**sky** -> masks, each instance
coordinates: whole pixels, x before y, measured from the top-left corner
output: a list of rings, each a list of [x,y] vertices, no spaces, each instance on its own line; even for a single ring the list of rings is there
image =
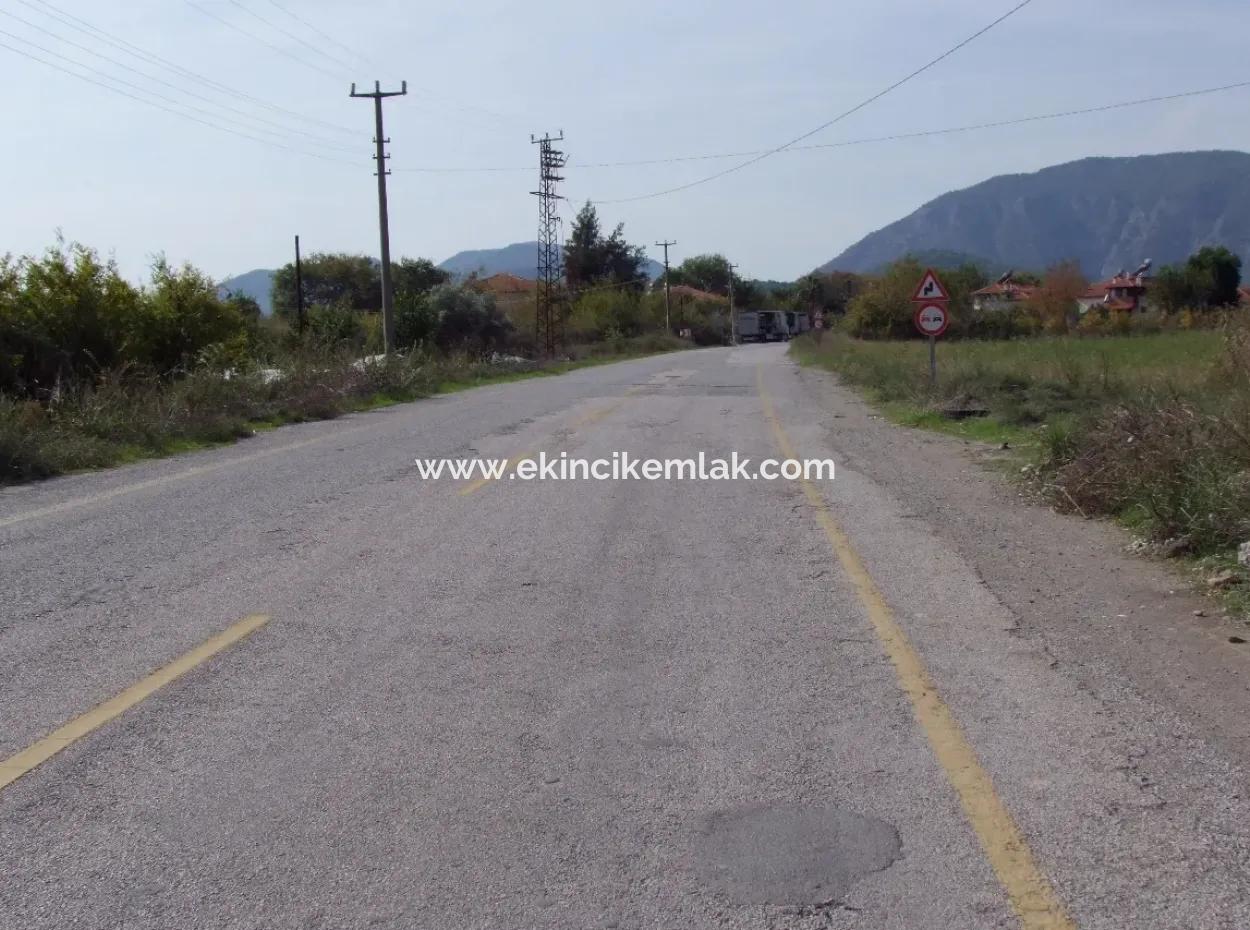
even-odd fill
[[[726,254],[746,277],[792,280],[946,191],[1087,156],[1250,148],[1250,88],[1105,113],[953,135],[781,153],[685,191],[633,202],[609,203],[687,184],[747,160],[742,158],[606,168],[595,163],[767,150],[809,131],[882,90],[1008,11],[1018,0],[880,0],[852,3],[823,0],[677,0],[413,3],[407,0],[134,0],[0,0],[0,80],[8,89],[0,164],[5,187],[0,253],[40,253],[61,235],[115,259],[126,277],[141,281],[155,255],[195,265],[216,278],[289,262],[296,233],[306,251],[378,252],[372,101],[349,98],[350,82],[393,89],[407,79],[410,94],[386,101],[392,255],[443,260],[460,250],[497,247],[537,238],[536,153],[530,134],[564,131],[566,227],[580,203],[594,199],[605,228],[624,222],[626,238],[660,257],[654,242],[673,239],[672,260],[712,251]],[[1244,54],[1250,7],[1244,0],[1032,0],[1025,8],[921,75],[806,141],[828,143],[1022,117],[1250,80]]]

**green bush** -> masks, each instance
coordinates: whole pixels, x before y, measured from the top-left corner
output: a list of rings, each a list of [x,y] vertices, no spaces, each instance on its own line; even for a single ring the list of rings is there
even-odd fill
[[[437,331],[438,325],[438,314],[425,295],[405,295],[397,300],[395,309],[396,343],[399,348],[406,349],[431,343]]]
[[[363,315],[346,305],[336,304],[334,305],[313,307],[308,312],[308,330],[314,340],[323,347],[333,350],[342,349],[362,350],[365,346],[367,334]]]
[[[493,297],[465,287],[442,285],[431,291],[428,298],[430,310],[437,316],[438,323],[434,335],[435,344],[444,351],[482,357],[506,348],[512,331],[512,324],[499,310]]]
[[[193,366],[199,354],[212,345],[238,345],[256,325],[243,301],[219,299],[214,283],[192,267],[173,268],[161,258],[153,266],[150,284],[140,289],[124,281],[113,262],[102,262],[95,252],[83,246],[58,244],[40,257],[6,258],[0,263],[0,392],[46,399],[107,372],[128,371],[166,376]]]
[[[647,329],[647,316],[641,297],[632,291],[617,289],[604,289],[585,293],[575,301],[572,307],[567,328],[570,337],[576,341],[597,340],[623,337],[627,338],[639,335]]]

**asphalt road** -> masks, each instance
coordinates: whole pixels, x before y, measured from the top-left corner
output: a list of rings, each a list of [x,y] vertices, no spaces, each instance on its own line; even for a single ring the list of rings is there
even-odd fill
[[[1249,664],[1220,623],[1193,623],[1191,603],[1161,568],[1122,557],[1111,531],[1028,507],[954,444],[885,424],[822,374],[799,372],[777,346],[695,351],[475,390],[328,422],[286,427],[226,448],[0,492],[0,928],[707,928],[1250,928],[1250,805],[1246,772]],[[414,458],[540,452],[578,456],[799,456],[837,459],[835,481],[423,482]],[[263,617],[210,657],[199,652],[147,689],[134,686],[247,617]]]

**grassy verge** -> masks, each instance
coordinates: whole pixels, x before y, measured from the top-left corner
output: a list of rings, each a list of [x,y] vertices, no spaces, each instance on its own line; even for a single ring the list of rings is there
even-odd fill
[[[1097,338],[1063,337],[1002,341],[953,341],[938,346],[938,385],[928,384],[927,346],[921,342],[865,342],[832,332],[818,345],[808,338],[794,342],[792,352],[801,363],[827,368],[861,390],[896,422],[1012,446],[1028,478],[1058,509],[1120,520],[1162,554],[1185,557],[1204,578],[1233,573],[1218,589],[1241,611],[1250,603],[1250,578],[1235,562],[1236,545],[1250,539],[1250,323],[1242,319],[1219,331],[1172,332]],[[982,415],[954,420],[952,414],[973,411]]]
[[[198,371],[168,383],[115,375],[87,388],[65,393],[57,402],[47,405],[0,395],[0,486],[210,447],[290,423],[324,419],[488,384],[558,374],[579,368],[686,348],[688,344],[672,338],[649,337],[601,346],[575,348],[571,359],[548,364],[509,358],[494,362],[419,355],[396,357],[365,365],[348,356],[306,356],[287,359],[280,379],[259,370],[225,378],[219,372]]]

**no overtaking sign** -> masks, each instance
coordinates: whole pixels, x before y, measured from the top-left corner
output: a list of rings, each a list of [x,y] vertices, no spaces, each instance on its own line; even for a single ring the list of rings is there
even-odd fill
[[[944,305],[933,303],[927,303],[918,307],[914,316],[915,327],[924,335],[934,337],[941,336],[946,330],[949,324],[949,315]]]
[[[928,337],[929,345],[930,378],[931,384],[936,384],[936,339],[945,332],[949,324],[949,315],[948,308],[949,294],[933,269],[927,269],[913,293],[912,300],[916,305],[914,324],[921,334]]]

